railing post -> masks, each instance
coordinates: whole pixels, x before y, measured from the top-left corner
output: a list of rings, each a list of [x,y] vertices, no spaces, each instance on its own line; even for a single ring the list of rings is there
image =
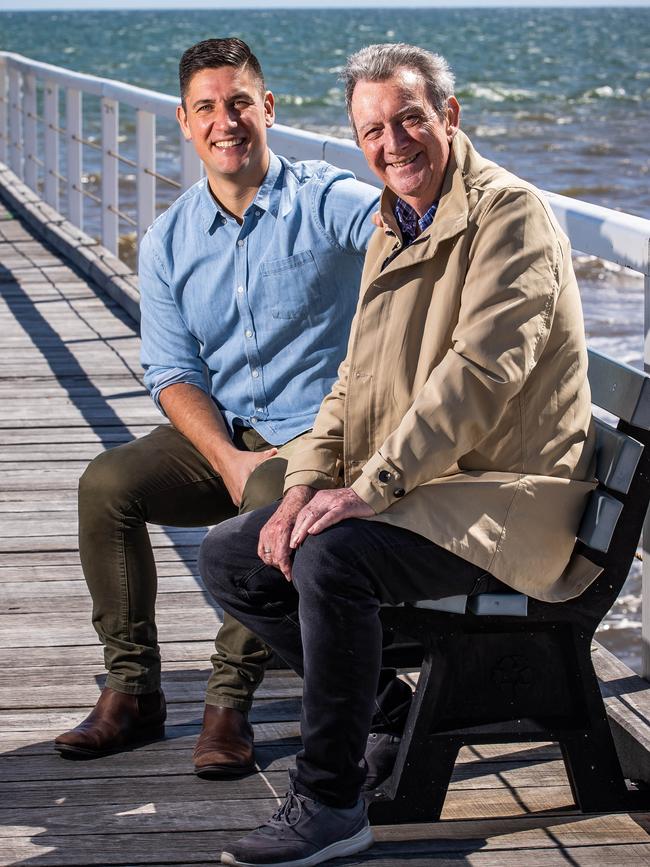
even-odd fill
[[[37,86],[35,74],[30,72],[25,75],[23,80],[24,108],[24,181],[32,189],[36,191],[38,183],[37,142],[37,97],[36,90]]]
[[[45,124],[44,147],[44,168],[45,172],[44,193],[45,201],[58,211],[59,207],[59,121],[59,88],[54,82],[47,80],[44,87],[44,116]]]
[[[201,178],[203,169],[201,161],[197,154],[191,141],[186,141],[181,135],[181,183],[182,191],[186,190]]]
[[[119,241],[118,234],[119,227],[118,206],[118,162],[115,156],[118,152],[119,105],[117,101],[104,97],[101,102],[102,108],[102,181],[101,188],[102,206],[102,244],[113,253],[117,254]]]
[[[23,179],[22,162],[22,101],[21,94],[22,84],[20,71],[13,66],[9,67],[9,165],[12,170],[19,178]]]
[[[8,98],[7,94],[8,86],[7,62],[3,60],[0,64],[0,161],[7,164],[8,154]]]
[[[68,219],[79,228],[83,228],[82,164],[82,93],[76,88],[66,88],[66,124],[67,146],[67,187]]]
[[[641,653],[643,669],[641,673],[646,680],[650,680],[650,511],[648,511],[643,529],[641,549],[643,553],[643,573],[641,595],[641,632],[642,646]],[[645,270],[644,281],[643,346],[643,363],[646,373],[650,373],[650,240],[648,240],[648,257]]]
[[[155,135],[156,123],[155,114],[138,109],[137,114],[137,215],[137,224],[138,240],[140,240],[155,218],[155,210],[156,180],[154,175],[156,164],[156,150]]]

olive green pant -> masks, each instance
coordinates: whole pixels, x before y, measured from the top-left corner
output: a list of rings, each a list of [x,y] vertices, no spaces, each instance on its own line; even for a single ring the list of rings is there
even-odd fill
[[[171,425],[161,425],[146,436],[102,453],[91,462],[79,482],[79,540],[81,563],[93,602],[93,624],[103,644],[108,686],[125,693],[140,694],[156,690],[160,684],[160,658],[155,617],[157,577],[152,548],[146,523],[176,527],[194,527],[214,524],[238,514],[223,481],[193,445]],[[216,652],[212,657],[213,670],[208,683],[206,703],[248,710],[271,653],[269,647],[227,613],[215,641]],[[296,440],[280,448],[279,455],[259,465],[247,482],[239,509],[240,514],[270,503],[281,497],[287,455]],[[270,445],[252,429],[237,432],[234,443],[243,450],[262,451]]]

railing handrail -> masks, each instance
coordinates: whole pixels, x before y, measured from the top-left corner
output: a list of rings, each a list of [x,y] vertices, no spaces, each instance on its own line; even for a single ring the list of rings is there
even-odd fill
[[[576,250],[628,267],[645,275],[650,275],[650,220],[549,192],[545,192],[551,206]],[[35,74],[56,85],[76,88],[90,95],[127,104],[133,108],[173,120],[179,102],[178,97],[121,82],[71,70],[34,60],[13,52],[0,51],[0,64],[5,66],[9,62],[22,72]],[[377,179],[369,170],[361,152],[353,141],[297,129],[277,123],[269,132],[270,145],[277,151],[298,158],[324,159],[343,168],[349,168],[361,179],[378,186]]]
[[[42,78],[60,86],[77,88],[90,95],[115,100],[129,105],[134,108],[143,110],[169,118],[174,119],[179,101],[177,97],[118,81],[84,73],[80,73],[40,61],[32,60],[22,55],[0,50],[0,62],[10,61],[17,68],[24,72],[39,73]]]

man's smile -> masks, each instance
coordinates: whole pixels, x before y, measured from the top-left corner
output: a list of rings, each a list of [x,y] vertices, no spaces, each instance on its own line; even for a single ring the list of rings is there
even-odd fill
[[[216,141],[212,142],[212,146],[222,149],[227,149],[235,147],[243,144],[244,140],[243,138],[236,138],[238,139],[233,139]]]
[[[405,158],[401,160],[387,163],[387,165],[393,168],[401,168],[407,166],[411,164],[416,160],[420,153],[416,153],[410,157]]]

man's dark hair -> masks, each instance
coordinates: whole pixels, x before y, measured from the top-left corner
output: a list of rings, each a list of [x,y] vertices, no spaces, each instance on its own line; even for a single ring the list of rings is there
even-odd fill
[[[265,85],[262,70],[258,60],[246,43],[239,38],[216,38],[204,40],[192,46],[183,53],[179,65],[179,75],[181,100],[184,108],[186,94],[193,76],[201,70],[228,66],[239,69],[249,69],[258,80],[262,93],[265,89]]]

